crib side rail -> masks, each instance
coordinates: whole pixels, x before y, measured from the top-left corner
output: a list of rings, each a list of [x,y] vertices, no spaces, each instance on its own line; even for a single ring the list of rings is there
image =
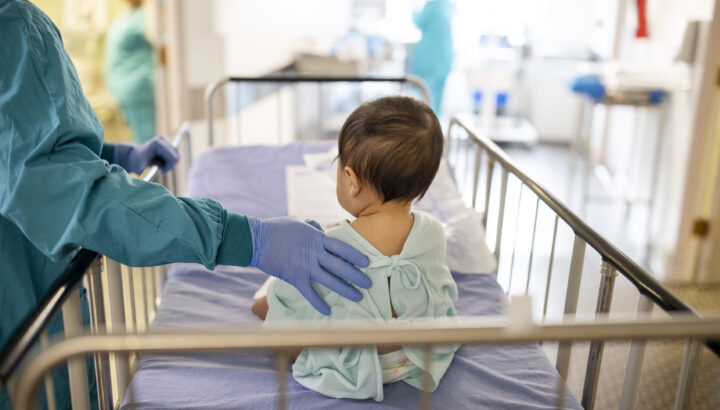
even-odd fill
[[[82,332],[82,313],[79,296],[79,286],[82,279],[87,279],[88,295],[92,330],[96,331],[106,327],[105,306],[108,302],[104,299],[100,280],[104,259],[96,252],[86,249],[81,249],[50,288],[41,302],[14,333],[0,355],[0,385],[12,386],[11,380],[19,364],[26,358],[32,347],[40,340],[44,342],[47,337],[44,329],[61,309],[62,311],[66,335],[74,335]],[[84,363],[76,362],[68,364],[73,395],[73,408],[84,408],[88,406],[87,397],[87,377]],[[106,357],[96,357],[96,368],[101,406],[109,395],[109,364]],[[171,191],[175,191],[176,178],[172,175],[160,173],[161,164],[153,163],[141,174],[141,179],[148,182],[160,179]],[[110,312],[116,312],[122,308],[122,287],[110,285]],[[174,135],[172,145],[177,148],[189,138],[189,123],[182,123]],[[120,272],[120,265],[107,259],[108,270]],[[115,321],[119,318],[111,314],[111,320]],[[111,282],[115,279],[114,275],[109,275]]]
[[[576,314],[586,249],[588,245],[600,255],[601,263],[599,269],[600,276],[595,314],[605,314],[610,311],[615,280],[618,274],[624,275],[639,293],[638,315],[649,312],[655,304],[666,312],[684,312],[697,316],[696,312],[688,305],[669,291],[648,272],[591,227],[548,191],[525,173],[494,143],[475,126],[469,117],[453,117],[450,122],[446,142],[446,157],[450,163],[461,148],[456,145],[464,144],[466,170],[473,164],[471,206],[476,207],[483,158],[487,167],[484,198],[483,221],[487,227],[487,215],[491,209],[490,198],[495,166],[499,166],[501,171],[494,252],[500,266],[504,232],[503,225],[508,218],[505,214],[509,175],[519,180],[518,205],[515,215],[515,234],[513,239],[508,284],[506,290],[509,294],[513,284],[513,265],[515,261],[520,215],[523,193],[529,191],[536,196],[534,220],[532,228],[527,277],[524,286],[526,295],[528,294],[538,220],[539,203],[544,203],[554,214],[554,227],[544,295],[543,316],[547,313],[550,283],[554,261],[559,220],[564,221],[574,234],[567,284],[565,289],[564,314]],[[645,342],[634,340],[631,347],[622,400],[624,408],[633,408],[636,398]],[[586,370],[582,401],[584,408],[593,408],[597,388],[604,344],[600,339],[591,343]],[[556,367],[562,378],[567,378],[571,354],[572,342],[564,341],[559,344],[556,360]],[[682,367],[692,367],[696,357],[697,345],[688,341]],[[708,340],[704,344],[720,358],[720,344],[714,340]],[[454,140],[454,131],[461,131],[467,138]]]
[[[38,355],[23,374],[16,392],[18,408],[33,408],[35,392],[43,376],[59,363],[93,353],[151,353],[274,350],[278,357],[276,370],[278,374],[278,408],[287,408],[286,390],[284,373],[287,369],[287,351],[297,348],[320,347],[416,345],[426,349],[426,368],[432,365],[429,352],[432,346],[454,344],[474,345],[487,344],[514,344],[541,341],[600,341],[617,340],[680,339],[699,341],[720,337],[720,318],[701,318],[691,314],[676,314],[658,320],[647,315],[630,320],[586,319],[567,316],[560,322],[518,325],[503,317],[466,318],[454,323],[431,322],[405,325],[391,324],[380,326],[350,325],[325,329],[290,328],[269,330],[249,325],[241,331],[235,329],[133,334],[82,335],[59,341]],[[557,408],[563,408],[566,387],[563,378],[558,378]],[[422,395],[421,408],[430,408],[430,393]],[[677,395],[689,394],[683,387]]]
[[[244,83],[269,83],[280,84],[315,83],[319,84],[332,83],[391,83],[406,84],[415,87],[422,95],[425,102],[429,104],[430,96],[428,88],[420,78],[409,74],[404,76],[392,77],[343,76],[292,75],[275,74],[257,77],[226,76],[211,83],[206,87],[204,96],[205,102],[205,114],[208,128],[207,132],[209,146],[213,147],[215,143],[215,120],[214,97],[218,91],[228,84],[233,83],[239,84]]]

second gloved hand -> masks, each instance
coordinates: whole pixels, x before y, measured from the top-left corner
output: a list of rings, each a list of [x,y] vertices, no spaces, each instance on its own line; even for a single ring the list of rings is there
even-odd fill
[[[362,294],[348,282],[367,289],[372,284],[369,278],[354,266],[366,267],[368,263],[367,257],[349,245],[337,239],[325,235],[323,231],[299,218],[287,217],[262,220],[248,217],[248,221],[253,239],[253,256],[250,266],[254,266],[295,286],[316,310],[326,315],[330,315],[330,308],[311,286],[311,281],[317,282],[346,298],[355,301],[362,300]]]
[[[123,167],[126,171],[138,174],[142,173],[151,163],[153,159],[159,160],[161,169],[164,172],[171,170],[179,160],[179,155],[177,150],[165,136],[156,136],[142,145],[128,144],[115,144],[113,158],[114,163]]]

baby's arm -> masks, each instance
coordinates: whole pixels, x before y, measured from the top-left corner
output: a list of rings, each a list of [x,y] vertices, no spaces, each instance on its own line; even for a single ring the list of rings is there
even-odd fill
[[[262,320],[265,320],[267,315],[268,309],[267,296],[263,296],[255,301],[251,309],[253,313],[257,316]]]

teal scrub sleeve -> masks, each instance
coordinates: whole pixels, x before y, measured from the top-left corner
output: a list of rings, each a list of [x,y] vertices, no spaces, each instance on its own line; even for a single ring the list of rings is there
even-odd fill
[[[119,166],[110,164],[101,158],[103,129],[83,94],[75,69],[65,51],[58,30],[48,18],[28,2],[1,2],[0,7],[0,112],[0,214],[15,224],[36,248],[53,260],[60,260],[82,247],[104,254],[124,264],[135,266],[150,266],[175,262],[198,262],[211,269],[217,264],[248,265],[252,256],[252,241],[246,217],[225,211],[215,200],[175,197],[162,186],[132,178]]]
[[[101,159],[105,160],[109,163],[114,163],[114,154],[115,148],[114,144],[110,144],[104,143],[102,146],[100,154]]]

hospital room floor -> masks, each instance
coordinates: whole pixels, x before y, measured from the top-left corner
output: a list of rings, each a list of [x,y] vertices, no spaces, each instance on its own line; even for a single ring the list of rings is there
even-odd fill
[[[655,341],[647,345],[640,384],[637,409],[673,409],[678,377],[683,353],[684,341]],[[561,200],[569,204],[574,211],[578,209],[578,189],[570,189],[572,182],[577,187],[580,181],[576,173],[574,182],[569,176],[571,154],[568,146],[540,144],[531,149],[521,146],[510,145],[502,147],[520,166],[524,171]],[[646,257],[647,241],[644,226],[646,210],[638,206],[627,215],[623,203],[603,201],[598,203],[590,201],[584,218],[594,228],[648,270]],[[617,408],[620,400],[629,348],[629,343],[614,342],[605,345],[595,409]],[[720,360],[704,347],[700,359],[700,371],[692,393],[692,409],[720,409]],[[720,287],[671,286],[670,290],[701,313],[720,314]],[[590,313],[594,311],[600,277],[599,273],[600,258],[588,248],[586,255],[578,308],[578,313]],[[611,315],[635,314],[638,297],[635,288],[622,276],[618,276],[615,285]],[[577,397],[581,397],[589,345],[585,343],[574,344],[568,385]],[[548,313],[561,311],[564,304],[564,277],[556,275],[550,293]],[[556,250],[556,265],[569,266],[569,250]],[[514,252],[513,275],[518,276],[517,265],[524,255],[521,250]],[[535,256],[532,267],[547,265],[547,258]],[[599,183],[591,180],[592,192],[602,194]],[[498,280],[504,284],[503,261],[501,256]],[[555,351],[551,344],[545,349],[551,359],[555,358]],[[513,284],[511,294],[516,293],[517,286]],[[504,242],[502,250],[512,246]]]

